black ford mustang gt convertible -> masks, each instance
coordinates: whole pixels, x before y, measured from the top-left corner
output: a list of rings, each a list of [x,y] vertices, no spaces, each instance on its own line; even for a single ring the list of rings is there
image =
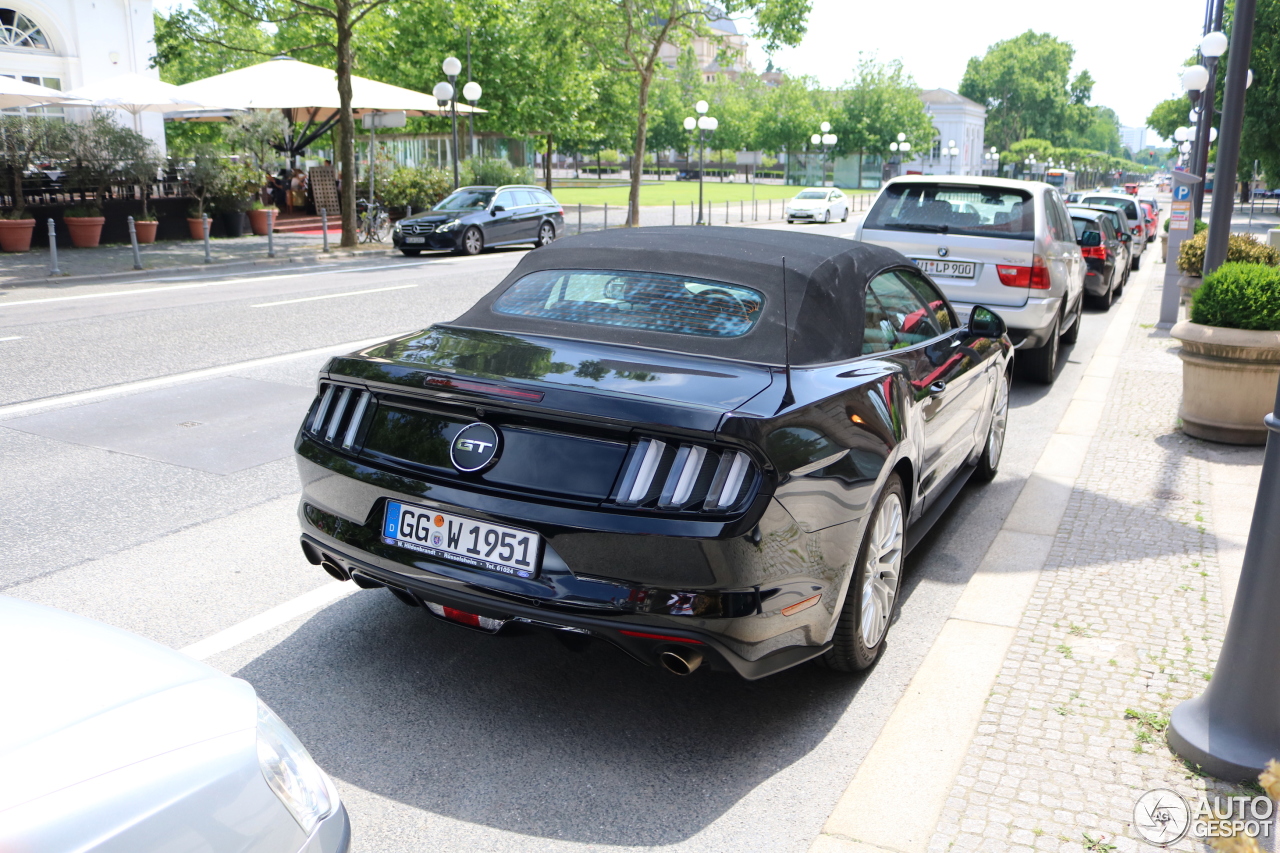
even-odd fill
[[[738,228],[654,228],[588,233],[537,249],[462,317],[328,362],[295,444],[304,488],[300,509],[305,556],[338,578],[391,592],[445,620],[489,633],[531,626],[608,640],[642,662],[685,674],[704,664],[756,679],[817,657],[837,670],[863,670],[878,658],[894,615],[905,556],[971,476],[990,480],[999,464],[1007,417],[1012,348],[998,316],[978,306],[962,326],[944,296],[908,259],[893,250],[826,236]]]

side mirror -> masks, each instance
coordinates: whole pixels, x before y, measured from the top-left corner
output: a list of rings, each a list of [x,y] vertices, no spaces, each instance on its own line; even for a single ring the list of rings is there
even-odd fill
[[[1079,246],[1084,247],[1098,247],[1102,245],[1102,233],[1095,231],[1085,231],[1078,241]]]
[[[969,315],[968,330],[971,336],[977,337],[1000,338],[1007,332],[1007,326],[1000,316],[983,306],[978,305],[973,307]]]
[[[1122,232],[1118,235],[1122,242],[1128,243],[1133,241],[1132,235],[1125,232]]]
[[[491,210],[491,215],[496,215],[497,213],[505,211],[505,207],[501,205],[495,205]]]

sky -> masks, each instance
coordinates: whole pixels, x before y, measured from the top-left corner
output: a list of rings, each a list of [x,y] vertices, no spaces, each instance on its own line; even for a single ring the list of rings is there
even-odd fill
[[[1051,34],[1076,48],[1072,74],[1086,68],[1095,80],[1092,103],[1115,109],[1123,125],[1141,127],[1157,102],[1182,94],[1179,78],[1181,66],[1200,41],[1205,0],[1160,0],[1155,4],[1103,3],[1096,0],[1075,3],[1017,0],[989,0],[979,3],[950,0],[911,0],[902,4],[855,2],[851,0],[815,0],[803,44],[776,52],[775,65],[792,74],[814,76],[825,86],[837,86],[850,78],[860,52],[874,54],[882,61],[899,58],[920,87],[957,90],[970,56],[981,56],[993,43],[1014,37],[1029,29]],[[769,59],[753,39],[750,56],[753,66],[762,70]]]

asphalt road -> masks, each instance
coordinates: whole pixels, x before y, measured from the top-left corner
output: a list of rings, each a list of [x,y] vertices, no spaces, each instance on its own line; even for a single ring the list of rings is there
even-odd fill
[[[970,488],[908,562],[902,610],[882,661],[865,677],[849,677],[806,666],[755,684],[703,670],[687,680],[641,666],[601,643],[571,650],[551,636],[487,637],[435,621],[379,590],[359,592],[261,633],[208,660],[251,682],[334,776],[350,811],[358,850],[588,850],[805,851],[869,748],[988,546],[1057,423],[1104,328],[1106,316],[1089,313],[1053,387],[1015,384],[1003,469],[993,484]],[[267,274],[9,290],[0,300],[0,592],[82,613],[182,648],[331,582],[299,551],[292,438],[327,355],[458,315],[513,267],[522,250],[470,258],[429,258]],[[775,227],[848,235],[852,225]]]

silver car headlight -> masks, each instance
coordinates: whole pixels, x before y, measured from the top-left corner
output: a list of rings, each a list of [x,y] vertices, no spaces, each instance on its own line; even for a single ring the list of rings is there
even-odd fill
[[[461,224],[461,220],[454,220],[444,222],[435,229],[437,232],[441,232],[453,230]]]
[[[257,754],[261,770],[267,783],[299,824],[305,834],[309,837],[319,822],[332,813],[337,808],[337,797],[325,775],[293,732],[272,710],[259,699],[257,707]]]
[[[397,233],[401,232],[402,228],[400,221],[396,221],[393,226],[393,230]]]

